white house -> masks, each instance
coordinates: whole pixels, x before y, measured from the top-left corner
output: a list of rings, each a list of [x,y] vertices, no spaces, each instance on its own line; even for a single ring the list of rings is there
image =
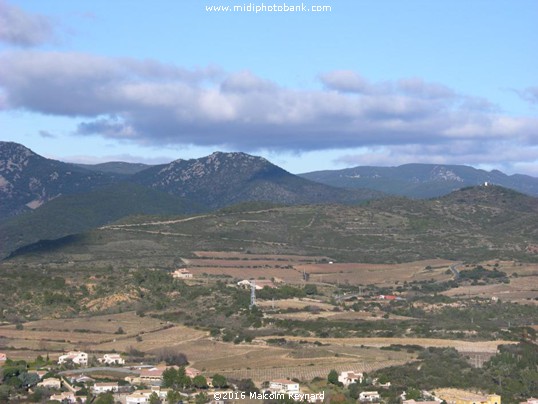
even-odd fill
[[[97,395],[98,394],[109,392],[117,392],[119,388],[118,383],[110,382],[103,382],[101,383],[95,383],[92,388],[93,393]]]
[[[340,373],[338,377],[338,381],[342,383],[346,387],[353,383],[362,383],[363,379],[363,373],[356,373],[352,371],[345,371]]]
[[[189,271],[186,269],[180,268],[182,269],[177,269],[173,272],[172,273],[172,277],[176,279],[186,279],[193,278],[193,274]]]
[[[49,378],[45,379],[41,382],[37,384],[37,386],[42,387],[50,388],[55,389],[61,389],[61,382],[59,379],[53,378]]]
[[[125,360],[118,354],[105,354],[102,358],[98,358],[99,363],[111,365],[116,364],[122,365],[125,364]]]
[[[359,400],[362,401],[375,402],[380,401],[380,396],[377,391],[364,391],[359,394]]]
[[[88,354],[84,352],[78,351],[71,351],[66,354],[60,356],[57,364],[61,364],[65,363],[70,360],[74,363],[80,365],[87,365],[88,363]]]
[[[278,380],[271,381],[269,387],[270,390],[274,392],[289,393],[297,393],[301,390],[300,389],[299,383],[294,382],[286,379],[276,379]]]
[[[62,403],[67,403],[72,404],[77,403],[77,399],[81,400],[79,402],[85,403],[86,401],[86,397],[84,396],[75,396],[75,394],[71,392],[61,392],[63,393],[53,394],[50,398],[50,400],[54,400],[58,401]]]
[[[168,393],[171,389],[162,389],[158,386],[154,386],[150,389],[138,390],[126,396],[126,404],[144,404],[149,403],[149,398],[153,392],[162,400],[166,399]]]

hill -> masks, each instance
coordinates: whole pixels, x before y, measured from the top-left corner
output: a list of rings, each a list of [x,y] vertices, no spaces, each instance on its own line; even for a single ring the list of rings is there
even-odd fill
[[[336,203],[358,203],[376,197],[380,197],[382,193],[366,190],[346,190],[321,184],[301,178],[290,173],[262,158],[242,153],[229,153],[215,152],[209,156],[197,159],[185,160],[178,160],[166,165],[155,166],[135,174],[131,180],[140,184],[172,194],[187,197],[210,209],[214,209],[246,201],[262,201],[283,204]]]
[[[75,164],[78,166],[87,170],[108,173],[124,175],[128,176],[137,173],[152,166],[140,163],[132,163],[117,161],[119,162],[110,162],[95,164]]]
[[[45,158],[33,152],[29,149],[19,144],[11,142],[0,142],[0,221],[24,212],[28,212],[61,195],[66,195],[84,192],[118,181],[118,177],[108,173],[90,171],[75,165]]]
[[[60,196],[32,212],[22,214],[0,224],[0,257],[5,256],[15,249],[44,240],[53,240],[69,235],[80,233],[130,215],[154,214],[158,215],[171,214],[179,215],[196,210],[194,205],[184,199],[138,185],[129,183],[118,183],[80,194]]]
[[[144,217],[129,218],[86,234],[82,237],[69,240],[52,251],[41,249],[35,257],[45,260],[57,260],[64,256],[74,262],[90,253],[92,266],[106,263],[111,265],[156,267],[179,262],[197,250],[248,251],[252,253],[293,254],[328,256],[340,262],[396,263],[435,258],[473,261],[491,259],[519,260],[537,262],[538,256],[527,247],[538,244],[538,230],[535,225],[538,221],[538,199],[499,187],[472,187],[435,200],[412,200],[404,198],[389,198],[372,201],[364,205],[253,206],[243,205],[239,208],[189,217],[170,218]],[[32,260],[31,255],[25,257]]]
[[[538,178],[517,174],[509,176],[497,170],[490,171],[480,170],[469,166],[457,165],[408,164],[395,167],[380,167],[362,166],[340,170],[320,171],[300,174],[301,177],[329,185],[347,188],[366,188],[380,191],[388,194],[404,196],[415,198],[431,198],[447,194],[461,188],[480,185],[486,182],[512,189],[529,195],[538,196]]]

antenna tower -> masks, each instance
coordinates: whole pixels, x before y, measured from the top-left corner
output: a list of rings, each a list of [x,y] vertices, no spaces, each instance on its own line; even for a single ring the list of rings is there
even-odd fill
[[[254,279],[250,281],[251,291],[251,297],[250,302],[249,309],[252,309],[253,306],[256,306],[256,297],[255,292],[256,288]]]

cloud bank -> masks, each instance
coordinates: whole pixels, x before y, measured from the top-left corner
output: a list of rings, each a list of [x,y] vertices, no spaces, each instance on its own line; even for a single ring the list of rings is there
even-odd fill
[[[107,138],[127,140],[142,145],[190,145],[220,147],[249,151],[264,149],[279,151],[306,151],[368,147],[372,150],[385,150],[379,157],[408,156],[415,158],[429,156],[430,160],[446,158],[469,161],[489,161],[509,151],[525,156],[531,161],[538,159],[538,119],[534,117],[518,117],[506,115],[485,100],[461,94],[440,84],[426,82],[419,78],[406,78],[374,84],[354,71],[331,71],[319,76],[320,89],[305,90],[284,87],[260,77],[249,71],[227,72],[213,66],[189,69],[148,60],[104,57],[81,53],[21,51],[0,55],[0,93],[4,109],[20,109],[43,114],[81,118],[75,133],[80,136],[97,135]]]
[[[36,46],[48,42],[53,39],[54,35],[53,25],[47,17],[39,15],[31,14],[13,5],[9,4],[3,0],[0,0],[0,42],[4,42],[11,45],[26,47]]]

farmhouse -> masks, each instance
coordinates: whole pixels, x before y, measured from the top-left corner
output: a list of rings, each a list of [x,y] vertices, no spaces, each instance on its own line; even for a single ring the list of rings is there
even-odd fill
[[[193,378],[199,375],[201,375],[202,372],[197,369],[191,367],[187,367],[185,370],[185,374],[190,378]]]
[[[372,402],[376,402],[380,401],[380,396],[378,392],[376,391],[364,391],[359,394],[359,400],[362,401]]]
[[[352,371],[344,371],[346,372],[341,372],[339,376],[338,377],[338,381],[342,383],[346,387],[353,383],[362,383],[363,379],[363,373],[356,373]]]
[[[163,378],[163,374],[164,368],[153,367],[149,369],[141,369],[139,376],[128,376],[124,379],[131,384],[134,384],[138,385],[143,384],[153,386],[160,386],[162,382]]]
[[[162,389],[159,387],[155,386],[150,389],[139,390],[133,393],[126,396],[126,404],[144,404],[149,403],[149,398],[152,393],[155,393],[161,400],[165,399],[170,389]]]
[[[118,354],[105,354],[102,358],[98,358],[98,362],[104,364],[112,365],[117,364],[121,365],[125,364],[125,360]]]
[[[186,279],[193,278],[193,274],[189,271],[187,269],[181,268],[180,269],[176,269],[173,273],[172,271],[172,277],[175,279]]]
[[[77,402],[77,398],[83,403],[86,402],[86,397],[82,396],[77,397],[75,394],[71,392],[61,392],[63,393],[53,394],[50,398],[50,400],[54,400],[58,401],[62,403],[69,403],[69,404]]]
[[[103,382],[101,383],[95,383],[93,387],[92,388],[92,392],[97,395],[98,394],[109,392],[117,392],[119,388],[118,383],[108,382],[110,383]]]
[[[59,357],[58,364],[63,364],[69,362],[67,361],[71,361],[76,364],[81,365],[87,365],[88,361],[88,354],[84,352],[78,351],[71,351],[66,354],[62,355]]]
[[[37,386],[42,387],[44,387],[54,389],[61,389],[61,382],[59,379],[53,378],[49,378],[45,379],[41,382],[37,384]]]
[[[300,389],[299,383],[294,382],[286,379],[276,379],[278,380],[271,381],[269,387],[269,388],[272,392],[287,393],[297,393],[301,390]]]
[[[242,280],[238,282],[237,283],[237,287],[238,286],[245,289],[250,289],[251,287],[251,283],[254,283],[256,291],[257,290],[261,290],[265,287],[273,288],[277,288],[277,286],[272,282],[274,281],[263,279],[259,279],[257,280]]]

